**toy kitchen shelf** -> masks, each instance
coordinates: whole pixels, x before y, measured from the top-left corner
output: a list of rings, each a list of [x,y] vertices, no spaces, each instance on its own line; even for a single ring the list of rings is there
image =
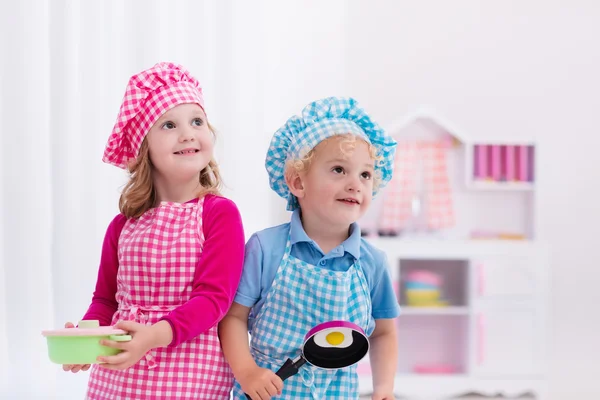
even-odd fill
[[[410,398],[457,396],[471,391],[493,396],[497,394],[516,396],[527,392],[542,396],[545,389],[544,353],[548,275],[546,271],[545,249],[539,244],[528,241],[487,241],[403,240],[396,238],[368,238],[369,241],[387,254],[392,280],[396,286],[401,315],[397,320],[399,354],[395,386],[396,394]],[[408,293],[412,277],[423,272],[439,277],[440,305],[411,306]],[[360,391],[364,394],[371,393],[372,387],[369,362],[367,358],[359,363]]]
[[[546,399],[545,353],[548,310],[548,249],[536,239],[535,219],[539,150],[534,140],[521,138],[484,138],[480,135],[472,136],[429,108],[421,108],[387,129],[399,143],[393,179],[374,200],[369,210],[359,223],[366,240],[386,253],[402,314],[396,319],[398,335],[398,355],[395,388],[396,395],[414,399],[442,399],[474,392],[487,396],[518,396],[524,393],[534,394],[537,399]],[[361,394],[372,393],[372,377],[368,358],[358,364]],[[431,224],[431,216],[452,215],[442,227]]]

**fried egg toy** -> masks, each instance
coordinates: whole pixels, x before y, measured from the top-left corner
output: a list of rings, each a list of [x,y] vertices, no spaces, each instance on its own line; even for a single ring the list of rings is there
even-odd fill
[[[336,369],[346,367],[354,364],[361,360],[367,353],[369,348],[369,342],[364,332],[359,326],[347,321],[329,321],[313,328],[305,337],[303,353],[307,361],[313,365],[321,368],[330,369]]]
[[[316,346],[326,348],[347,348],[351,345],[353,341],[352,334],[352,329],[343,327],[337,328],[327,328],[315,334],[313,337]]]

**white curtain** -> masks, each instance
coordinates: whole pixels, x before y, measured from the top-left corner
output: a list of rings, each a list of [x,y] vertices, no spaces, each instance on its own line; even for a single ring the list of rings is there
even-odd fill
[[[46,36],[37,35],[47,29],[49,22],[47,5],[43,3],[22,2],[2,5],[2,46],[0,127],[1,131],[1,195],[0,234],[2,238],[0,250],[3,274],[0,305],[2,333],[0,348],[0,372],[2,387],[1,398],[25,398],[30,394],[42,398],[43,389],[50,389],[53,382],[53,370],[44,359],[45,345],[39,333],[42,326],[53,326],[53,295],[51,265],[54,256],[53,245],[52,205],[55,200],[52,189],[52,159],[50,150],[53,146],[49,127],[51,122],[50,84],[49,80],[50,66],[49,48],[44,41]]]
[[[263,163],[272,132],[309,101],[332,94],[345,95],[346,45],[346,0],[322,1],[234,0],[12,0],[0,2],[0,399],[82,399],[88,373],[68,374],[49,362],[41,330],[59,327],[82,316],[91,299],[105,228],[117,212],[118,192],[127,179],[124,172],[101,162],[102,151],[114,123],[129,76],[160,61],[175,61],[187,67],[203,84],[209,120],[218,129],[216,153],[225,181],[224,194],[236,202],[242,214],[246,235],[288,218],[283,201],[270,191]]]
[[[103,236],[107,225],[117,212],[119,190],[126,178],[124,172],[101,162],[102,151],[113,125],[129,76],[160,61],[173,61],[185,65],[203,84],[209,119],[218,128],[217,154],[226,182],[225,193],[239,204],[248,233],[268,224],[268,187],[262,164],[269,138],[263,127],[261,72],[262,55],[261,4],[254,2],[155,0],[121,1],[20,0],[3,2],[0,7],[0,399],[79,399],[83,397],[88,373],[69,374],[49,362],[41,330],[60,327],[67,321],[76,322],[88,306],[94,285]],[[260,185],[254,185],[248,176],[255,176]]]

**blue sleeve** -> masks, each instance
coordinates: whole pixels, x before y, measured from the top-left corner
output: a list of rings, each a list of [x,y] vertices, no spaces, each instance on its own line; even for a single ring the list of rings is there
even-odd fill
[[[261,290],[262,271],[263,259],[263,253],[260,241],[257,235],[253,234],[246,244],[245,249],[244,264],[241,278],[234,301],[239,304],[248,307],[253,307],[260,298]]]
[[[374,266],[373,271],[374,275],[372,280],[373,284],[371,288],[372,313],[373,319],[389,319],[398,317],[400,314],[400,308],[393,287],[388,265],[387,256],[383,253],[382,258],[376,261],[378,265]]]

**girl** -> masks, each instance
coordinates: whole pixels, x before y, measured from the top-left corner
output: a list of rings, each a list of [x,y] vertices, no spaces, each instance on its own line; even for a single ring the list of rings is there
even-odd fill
[[[243,263],[244,237],[240,214],[232,201],[219,196],[220,176],[213,155],[214,132],[208,123],[200,84],[183,67],[170,63],[160,63],[130,78],[118,118],[104,152],[104,161],[129,171],[130,179],[123,191],[119,203],[121,213],[110,223],[104,242],[96,287],[91,304],[83,319],[99,320],[102,325],[114,325],[132,334],[131,342],[101,341],[104,345],[123,350],[119,355],[98,358],[102,364],[94,365],[89,379],[87,399],[229,399],[234,378],[223,356],[217,333],[217,325],[230,306],[238,284]],[[88,369],[90,365],[67,365],[62,368],[74,372]]]
[[[384,253],[362,239],[356,222],[368,209],[373,194],[391,179],[396,143],[351,99],[333,97],[311,103],[303,111],[301,116],[293,116],[274,135],[265,160],[271,187],[280,195],[288,200],[288,210],[293,210],[291,222],[256,233],[248,240],[242,278],[232,307],[220,324],[220,336],[224,352],[236,378],[233,398],[243,400],[247,394],[254,400],[267,400],[279,393],[278,399],[358,399],[358,379],[355,365],[338,370],[323,370],[305,363],[296,374],[284,382],[274,373],[289,358],[293,360],[300,355],[305,334],[316,325],[332,320],[345,320],[360,326],[370,338],[370,356],[374,379],[372,400],[392,400],[397,356],[395,319],[399,314],[398,303],[394,293]],[[247,338],[247,330],[251,335],[250,347]]]

